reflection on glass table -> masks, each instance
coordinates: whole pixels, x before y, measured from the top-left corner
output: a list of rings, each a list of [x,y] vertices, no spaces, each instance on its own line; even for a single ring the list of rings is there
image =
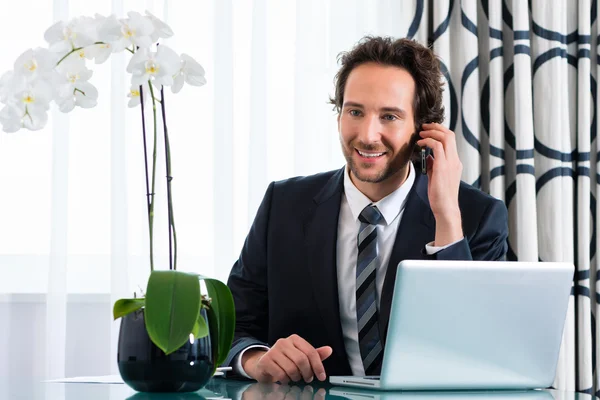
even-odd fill
[[[554,390],[504,391],[441,392],[437,391],[423,392],[390,392],[335,386],[325,383],[291,385],[261,384],[255,382],[218,378],[213,378],[204,389],[194,393],[172,394],[159,394],[137,393],[124,384],[54,383],[46,383],[30,379],[4,379],[0,376],[0,399],[12,399],[77,400],[83,399],[90,400],[153,400],[189,399],[210,400],[230,399],[235,400],[461,400],[596,400],[597,398],[587,394]]]

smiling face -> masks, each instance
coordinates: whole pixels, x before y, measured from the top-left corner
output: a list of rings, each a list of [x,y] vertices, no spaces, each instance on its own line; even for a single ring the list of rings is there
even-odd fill
[[[400,186],[407,176],[409,162],[416,139],[413,106],[415,83],[411,75],[405,69],[370,62],[358,66],[351,71],[346,82],[343,103],[338,120],[338,129],[343,152],[350,170],[352,180],[357,187],[366,194],[364,188],[375,185],[385,186],[389,188],[389,192]]]

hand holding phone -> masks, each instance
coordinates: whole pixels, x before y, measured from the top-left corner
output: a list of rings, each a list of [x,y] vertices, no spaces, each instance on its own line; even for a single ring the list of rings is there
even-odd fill
[[[428,197],[432,211],[437,220],[438,218],[455,223],[459,220],[460,210],[458,204],[458,195],[463,167],[458,153],[455,133],[448,128],[438,123],[422,124],[422,129],[419,133],[420,139],[415,143],[421,148],[430,148],[433,153],[434,160],[428,158],[426,151],[421,160],[427,163],[426,171],[428,175]]]
[[[428,174],[427,173],[427,157],[432,154],[431,149],[428,147],[422,147],[420,151],[421,172],[424,175]]]

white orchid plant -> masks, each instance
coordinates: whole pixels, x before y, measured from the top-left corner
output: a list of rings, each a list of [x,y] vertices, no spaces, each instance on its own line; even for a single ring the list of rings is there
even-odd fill
[[[93,73],[85,63],[92,60],[97,64],[105,62],[112,54],[127,50],[133,54],[126,71],[132,74],[129,107],[137,107],[143,94],[141,87],[146,84],[145,94],[156,100],[150,91],[149,83],[158,88],[170,85],[172,93],[178,93],[185,83],[199,87],[206,83],[204,68],[186,53],[180,55],[165,45],[158,46],[158,39],[171,37],[174,33],[168,25],[147,11],[145,16],[133,11],[128,13],[128,18],[118,19],[113,15],[106,17],[97,14],[93,17],[78,17],[68,22],[60,21],[51,26],[45,33],[44,37],[48,43],[48,48],[29,49],[19,56],[14,64],[14,69],[5,73],[0,79],[0,102],[5,105],[0,112],[0,123],[5,132],[12,133],[21,129],[38,130],[44,127],[48,119],[47,114],[51,103],[55,102],[61,112],[68,113],[76,107],[91,108],[97,104],[98,91],[90,81]],[[151,50],[156,43],[157,51]]]
[[[235,316],[231,292],[222,282],[197,275],[177,271],[177,246],[171,194],[171,179],[170,152],[166,118],[164,87],[170,87],[173,94],[178,93],[184,85],[201,86],[206,83],[205,71],[197,61],[185,53],[179,55],[169,47],[157,42],[173,35],[172,28],[146,10],[146,15],[131,11],[127,18],[119,19],[115,16],[77,17],[67,22],[59,21],[46,30],[44,37],[49,46],[27,50],[16,59],[13,69],[0,76],[0,123],[4,132],[11,133],[24,129],[35,131],[44,128],[48,119],[48,112],[53,101],[61,112],[69,113],[77,107],[89,109],[97,105],[99,93],[91,81],[93,72],[88,66],[92,60],[97,64],[103,63],[113,54],[128,50],[132,55],[126,69],[131,76],[128,107],[140,106],[142,122],[150,251],[150,276],[144,298],[122,299],[117,301],[112,309],[115,319],[144,307],[146,328],[151,340],[168,355],[182,346],[191,336],[200,337],[208,335],[208,327],[200,312],[203,307],[216,326],[215,367],[224,361],[232,341]],[[153,230],[157,143],[157,102],[160,106],[165,146],[169,232],[169,271],[154,271]],[[152,103],[154,128],[151,176],[148,167],[148,151],[145,123],[145,107],[148,98]],[[209,297],[201,295],[199,279],[205,281]]]

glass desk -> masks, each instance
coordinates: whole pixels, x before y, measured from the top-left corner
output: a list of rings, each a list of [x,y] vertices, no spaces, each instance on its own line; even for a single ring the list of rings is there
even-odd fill
[[[264,384],[219,378],[212,379],[205,388],[198,392],[181,394],[159,394],[137,393],[124,384],[51,383],[39,382],[30,378],[24,380],[0,378],[0,399],[5,400],[23,399],[32,400],[38,399],[49,400],[116,400],[129,399],[133,400],[156,399],[187,399],[210,400],[226,399],[239,400],[405,400],[555,400],[597,400],[595,396],[579,393],[550,390],[537,391],[495,391],[461,392],[381,392],[336,386],[325,383],[287,386],[275,384]]]

